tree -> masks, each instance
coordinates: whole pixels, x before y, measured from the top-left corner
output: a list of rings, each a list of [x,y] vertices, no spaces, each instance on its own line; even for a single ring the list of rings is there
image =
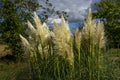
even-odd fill
[[[21,34],[25,35],[25,28],[23,24],[25,20],[29,19],[30,18],[33,11],[36,11],[37,7],[39,7],[38,3],[34,2],[37,0],[34,1],[28,0],[2,0],[0,1],[2,5],[0,5],[1,10],[0,11],[0,18],[2,21],[0,23],[1,27],[0,25],[1,32],[0,33],[2,33],[2,38],[5,43],[9,46],[12,51],[12,56],[14,56],[14,59],[18,59],[18,58],[20,59],[22,55],[23,52],[20,39],[19,34]]]
[[[24,27],[22,23],[22,21],[29,17],[30,17],[30,12],[33,11],[35,10],[33,9],[26,14],[27,15],[28,13],[28,16],[24,17],[25,16],[24,14],[20,15],[22,14],[20,13],[24,11],[25,13],[25,10],[29,10],[24,8],[21,7],[23,9],[23,10],[20,10],[19,6],[18,6],[20,3],[20,7],[21,6],[22,1],[26,1],[25,0],[3,0],[0,2],[4,5],[1,6],[0,17],[1,18],[4,20],[1,22],[1,27],[0,27],[2,35],[2,37],[4,41],[4,43],[5,41],[10,48],[11,48],[13,56],[16,57],[20,57],[22,52],[24,51],[22,51],[21,42],[19,36],[19,34],[24,34]],[[37,6],[34,6],[35,9]],[[23,4],[22,6],[24,6]]]
[[[93,13],[93,14],[95,18],[100,18],[103,22],[104,20],[105,25],[105,29],[107,40],[107,42],[110,47],[114,47],[115,48],[119,46],[120,44],[120,14],[119,16],[120,12],[120,1],[118,0],[102,0],[100,3],[96,4],[97,8],[97,12],[95,13]]]
[[[21,43],[20,39],[19,34],[25,35],[25,23],[27,20],[31,20],[32,18],[32,13],[38,9],[39,8],[45,10],[39,14],[41,14],[43,15],[39,17],[41,18],[43,22],[46,21],[49,15],[55,13],[60,11],[55,11],[53,7],[52,8],[52,4],[48,1],[50,0],[45,0],[45,4],[49,6],[48,7],[44,7],[43,5],[38,4],[38,1],[36,0],[1,0],[0,3],[1,4],[0,7],[1,11],[0,9],[0,31],[1,29],[0,33],[2,33],[2,37],[3,39],[8,45],[12,50],[12,52],[13,56],[17,57],[21,56],[22,50]],[[45,14],[46,13],[48,14]]]
[[[55,8],[56,7],[52,6],[52,2],[51,4],[49,0],[44,0],[40,2],[46,3],[44,4],[46,5],[45,7],[43,3],[43,5],[41,4],[40,6],[42,7],[39,9],[43,10],[41,11],[39,16],[42,21],[42,22],[46,22],[48,18],[49,17],[54,14],[55,15],[59,17],[60,19],[62,14],[63,15],[66,21],[68,17],[67,12],[63,11],[55,10]]]

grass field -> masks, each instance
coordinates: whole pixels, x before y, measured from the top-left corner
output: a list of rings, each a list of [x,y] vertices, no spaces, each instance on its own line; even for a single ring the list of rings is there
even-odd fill
[[[31,80],[30,75],[29,68],[27,64],[28,63],[19,62],[15,63],[11,62],[7,63],[2,61],[0,61],[0,80]],[[104,57],[103,64],[104,64],[103,69],[103,73],[102,73],[105,80],[120,80],[120,49],[112,49],[108,51],[102,56]]]

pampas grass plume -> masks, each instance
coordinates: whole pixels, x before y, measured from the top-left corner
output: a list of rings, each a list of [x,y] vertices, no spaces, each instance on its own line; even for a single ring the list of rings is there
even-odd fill
[[[30,44],[29,44],[28,40],[21,35],[19,35],[24,46],[29,49],[30,48]]]

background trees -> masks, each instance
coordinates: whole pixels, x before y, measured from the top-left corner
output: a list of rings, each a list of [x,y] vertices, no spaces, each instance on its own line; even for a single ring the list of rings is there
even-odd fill
[[[20,44],[21,42],[20,41],[19,34],[23,34],[24,36],[25,27],[24,29],[23,21],[25,21],[25,20],[30,18],[31,17],[31,13],[37,9],[38,6],[39,8],[39,6],[35,1],[27,0],[1,0],[1,4],[2,4],[0,7],[1,8],[0,13],[0,19],[2,20],[0,24],[1,24],[0,28],[1,30],[3,41],[12,49],[12,53],[14,57],[18,57],[19,56],[20,58],[22,51],[21,44]]]
[[[46,7],[41,4],[38,3],[38,0],[0,0],[0,33],[2,34],[2,38],[5,43],[12,49],[12,53],[14,57],[18,57],[22,56],[21,54],[23,53],[22,48],[20,43],[21,43],[20,39],[19,34],[25,35],[25,29],[26,31],[25,27],[26,29],[25,25],[26,26],[25,24],[27,20],[32,20],[33,15],[32,17],[33,12],[39,9],[40,9],[44,10],[40,12],[40,16],[39,17],[41,18],[42,22],[45,22],[51,14],[55,13],[55,14],[60,16],[61,14],[65,15],[67,14],[63,11],[64,12],[56,11],[55,11],[53,6],[52,5],[49,1],[50,0],[45,0],[44,2],[46,5]]]
[[[99,8],[97,8],[97,12],[95,14],[94,12],[94,17],[97,18],[99,18],[104,21],[105,25],[105,29],[107,40],[107,42],[110,47],[114,47],[114,48],[119,46],[120,44],[120,1],[118,0],[103,0],[99,3],[95,5]]]

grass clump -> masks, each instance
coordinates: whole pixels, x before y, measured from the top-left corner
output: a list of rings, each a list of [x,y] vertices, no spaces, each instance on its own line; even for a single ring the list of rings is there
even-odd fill
[[[54,27],[53,31],[50,31],[45,23],[42,23],[36,14],[34,14],[34,16],[35,28],[28,20],[28,27],[30,31],[29,36],[31,37],[27,39],[20,35],[22,42],[25,48],[26,56],[30,65],[32,77],[33,80],[75,80],[79,79],[84,80],[100,80],[102,76],[101,75],[101,55],[102,51],[100,50],[104,47],[105,43],[104,32],[104,27],[102,22],[100,22],[96,23],[96,22],[92,20],[92,17],[91,10],[89,10],[88,16],[86,20],[83,28],[81,31],[77,29],[76,28],[75,34],[72,34],[70,31],[68,24],[64,19],[62,16],[61,20],[62,20],[61,24],[54,23]]]

